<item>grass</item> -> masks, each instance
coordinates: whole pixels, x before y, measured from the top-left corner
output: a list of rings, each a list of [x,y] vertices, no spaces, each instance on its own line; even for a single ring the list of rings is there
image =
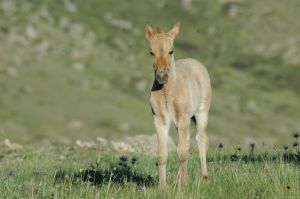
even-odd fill
[[[0,194],[2,198],[121,198],[240,198],[296,198],[300,193],[300,173],[299,169],[300,159],[283,158],[288,155],[295,157],[300,149],[296,147],[288,149],[281,148],[276,149],[262,148],[242,149],[238,150],[224,147],[225,146],[211,147],[208,157],[209,180],[201,180],[199,158],[196,151],[191,150],[188,162],[189,180],[189,187],[180,190],[176,187],[178,167],[177,155],[173,153],[169,154],[167,169],[167,176],[168,186],[165,191],[157,188],[157,175],[156,158],[137,154],[125,154],[121,155],[114,152],[104,152],[97,149],[80,148],[71,146],[52,144],[44,147],[28,146],[14,151],[4,148],[0,150],[1,159],[0,176]],[[237,158],[232,158],[233,154]]]
[[[101,0],[70,1],[48,0],[0,0],[0,140],[7,138],[23,145],[22,149],[13,150],[0,145],[0,198],[296,198],[300,195],[299,140],[287,149],[280,147],[289,140],[290,133],[299,131],[300,94],[299,60],[299,1],[247,0],[193,0],[189,10],[172,0],[121,1]],[[210,73],[213,90],[213,99],[210,114],[208,133],[211,145],[208,157],[209,180],[205,181],[200,179],[200,162],[196,151],[191,150],[189,161],[189,187],[179,191],[176,186],[178,166],[176,153],[170,154],[167,168],[169,185],[165,191],[157,188],[156,158],[140,154],[122,154],[97,148],[93,149],[79,148],[70,144],[77,140],[93,140],[99,136],[114,139],[139,134],[150,134],[154,132],[151,112],[148,102],[149,91],[153,77],[152,62],[148,54],[148,44],[142,31],[147,20],[167,31],[176,21],[181,21],[181,31],[175,42],[175,58],[193,57],[204,63]],[[245,143],[257,142],[255,149],[245,149]],[[241,143],[242,151],[232,148],[233,143]],[[128,157],[127,161],[119,161],[121,155]],[[129,162],[134,156],[138,160],[133,164]],[[224,146],[213,146],[222,141]]]

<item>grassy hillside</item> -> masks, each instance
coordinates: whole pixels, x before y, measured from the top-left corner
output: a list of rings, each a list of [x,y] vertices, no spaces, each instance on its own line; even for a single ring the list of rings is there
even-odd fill
[[[210,73],[213,87],[213,101],[210,116],[208,133],[212,141],[248,142],[254,140],[272,143],[282,143],[295,131],[300,130],[299,118],[300,108],[300,75],[300,29],[298,9],[300,2],[290,1],[254,0],[216,0],[212,1],[194,0],[191,7],[185,9],[179,2],[170,0],[122,1],[100,0],[72,1],[34,0],[30,1],[0,0],[0,139],[8,138],[21,142],[45,140],[49,139],[64,142],[76,139],[89,140],[99,136],[116,138],[135,134],[153,134],[152,116],[148,103],[149,90],[153,77],[152,61],[148,54],[148,45],[143,33],[144,24],[147,20],[167,31],[177,21],[181,21],[181,30],[175,44],[175,58],[193,57],[204,63]]]

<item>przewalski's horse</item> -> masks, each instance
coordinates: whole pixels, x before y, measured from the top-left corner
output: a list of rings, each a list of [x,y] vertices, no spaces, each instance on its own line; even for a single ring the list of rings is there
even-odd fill
[[[173,43],[174,39],[179,32],[180,23],[176,23],[174,27],[166,33],[159,30],[155,30],[147,23],[145,27],[145,34],[150,43],[150,53],[153,57],[154,61],[153,65],[155,73],[155,77],[151,91],[150,102],[154,118],[155,129],[157,133],[158,145],[157,153],[158,159],[159,181],[160,186],[166,186],[166,180],[167,143],[169,127],[172,121],[177,128],[179,137],[178,142],[177,151],[180,163],[179,176],[179,186],[186,186],[188,182],[187,177],[187,162],[188,156],[190,135],[189,130],[191,117],[196,120],[197,133],[196,138],[201,162],[202,176],[207,179],[206,155],[208,147],[208,140],[206,130],[208,122],[208,115],[211,99],[211,88],[209,75],[205,67],[199,61],[189,58],[175,61],[174,56],[174,48]]]

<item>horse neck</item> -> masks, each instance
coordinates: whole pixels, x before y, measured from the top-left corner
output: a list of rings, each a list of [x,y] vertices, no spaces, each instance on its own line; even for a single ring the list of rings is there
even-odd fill
[[[174,55],[173,55],[171,59],[170,69],[169,70],[168,77],[168,81],[164,86],[165,89],[167,90],[171,90],[172,88],[175,84],[177,76],[176,71],[176,67]]]

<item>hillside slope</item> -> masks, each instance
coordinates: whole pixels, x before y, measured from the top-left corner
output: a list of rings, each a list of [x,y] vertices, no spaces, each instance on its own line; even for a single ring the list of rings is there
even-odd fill
[[[22,142],[49,139],[64,142],[76,139],[93,139],[97,136],[110,137],[120,137],[132,134],[153,134],[152,116],[148,102],[149,90],[153,77],[152,61],[148,54],[148,45],[143,33],[144,24],[147,20],[167,31],[177,21],[181,21],[181,30],[175,44],[175,58],[192,57],[198,59],[206,66],[211,76],[213,88],[213,101],[210,116],[208,133],[212,141],[248,142],[252,140],[261,140],[265,142],[276,143],[285,142],[293,131],[299,130],[300,96],[300,55],[300,28],[298,7],[300,2],[292,1],[279,2],[252,0],[192,1],[192,7],[186,9],[179,3],[170,0],[162,1],[146,0],[148,1],[131,0],[131,2],[102,0],[70,1],[36,0],[30,1],[0,0],[0,120],[1,138],[8,138]]]

